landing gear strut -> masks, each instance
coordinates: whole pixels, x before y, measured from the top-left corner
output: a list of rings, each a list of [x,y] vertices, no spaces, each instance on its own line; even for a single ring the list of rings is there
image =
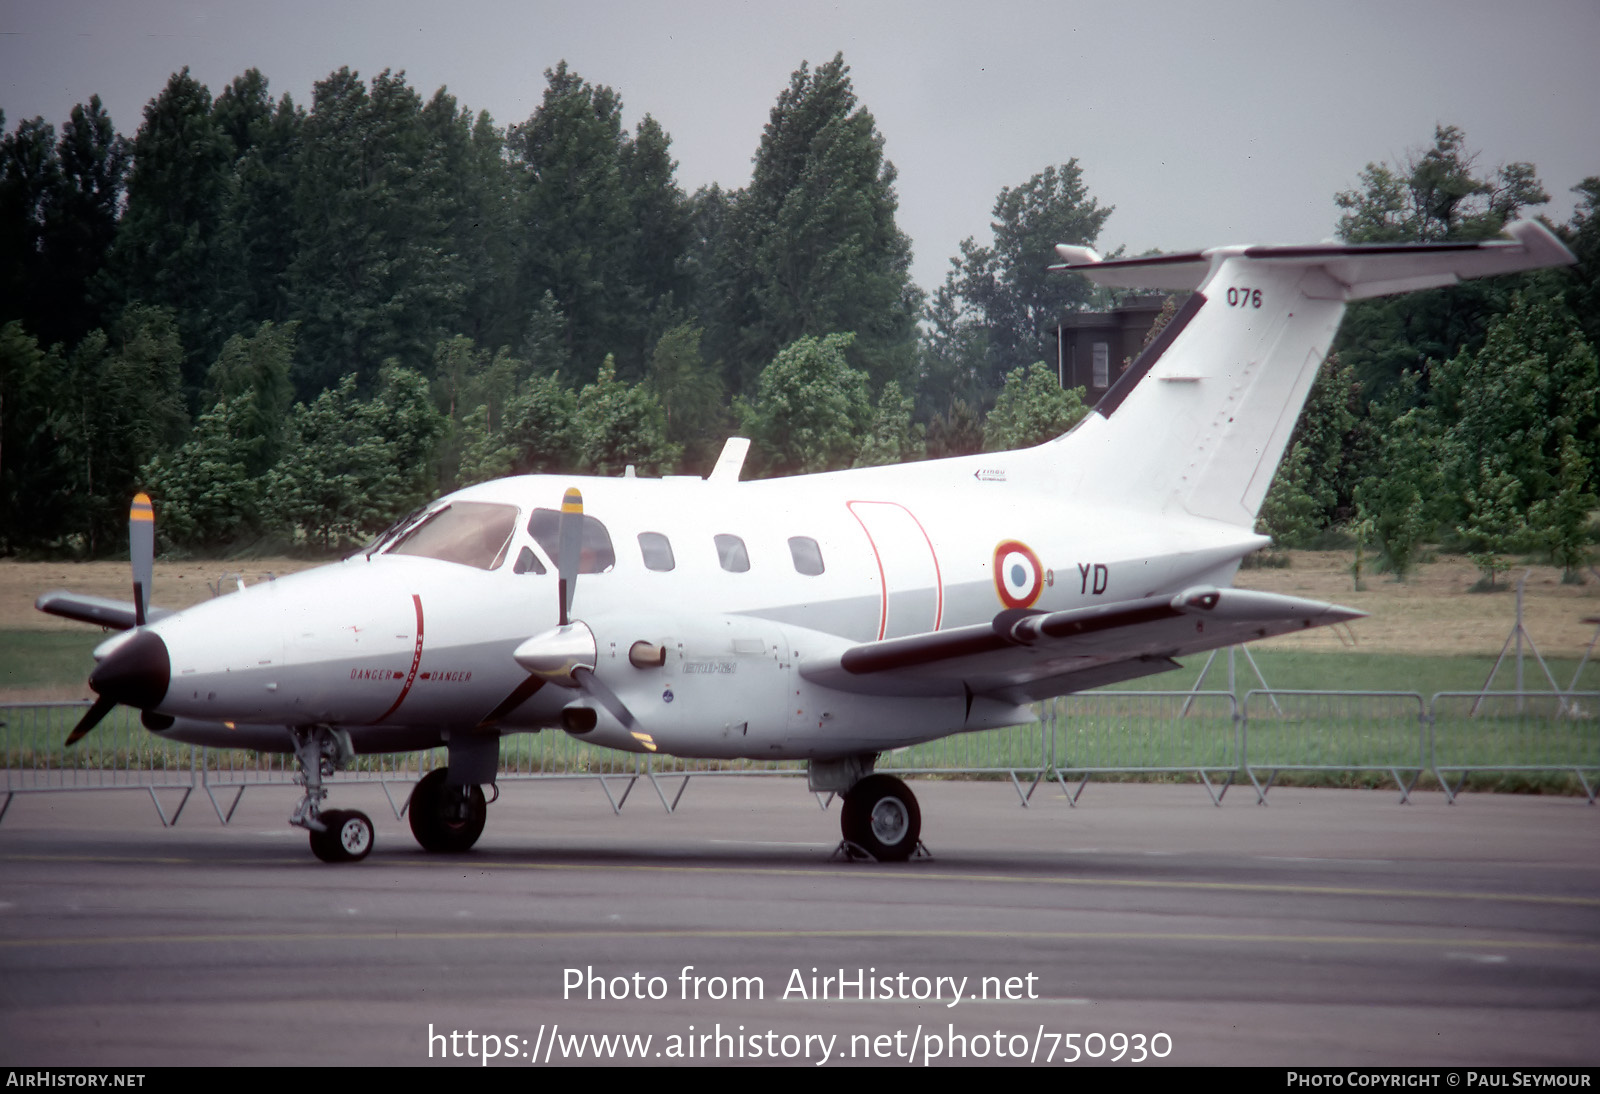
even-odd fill
[[[844,839],[880,861],[904,861],[917,850],[920,834],[920,810],[914,795],[902,780],[891,775],[873,774],[859,780],[845,793],[841,815],[841,826]]]
[[[452,786],[447,783],[448,768],[438,768],[425,775],[412,791],[408,809],[410,826],[415,837],[425,851],[440,853],[456,853],[468,851],[481,835],[486,822],[487,802],[480,786]]]
[[[305,788],[305,794],[290,819],[291,825],[308,829],[312,852],[323,862],[351,862],[365,858],[374,844],[374,830],[369,817],[358,811],[322,811],[321,806],[328,792],[322,781],[344,766],[354,756],[348,734],[325,726],[291,726],[299,772],[296,781]]]

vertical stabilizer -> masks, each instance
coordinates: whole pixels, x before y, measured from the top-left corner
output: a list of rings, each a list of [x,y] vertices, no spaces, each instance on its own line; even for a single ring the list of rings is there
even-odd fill
[[[1107,285],[1194,290],[1194,295],[1156,341],[1126,370],[1080,427],[1042,448],[1076,482],[1077,495],[1117,505],[1178,512],[1246,527],[1252,526],[1349,300],[1451,284],[1462,279],[1570,263],[1575,259],[1546,229],[1534,222],[1518,222],[1509,239],[1448,244],[1227,247],[1201,253],[1101,262],[1085,261],[1080,249],[1064,249],[1065,268]]]

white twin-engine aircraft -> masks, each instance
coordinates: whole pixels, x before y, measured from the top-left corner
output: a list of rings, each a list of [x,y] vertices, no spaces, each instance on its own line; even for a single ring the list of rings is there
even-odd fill
[[[373,845],[371,820],[357,812],[324,809],[324,778],[355,754],[448,748],[448,764],[419,781],[409,800],[410,828],[427,851],[465,852],[481,834],[502,735],[551,729],[631,753],[808,761],[810,789],[841,793],[843,839],[880,860],[904,860],[919,847],[920,808],[904,782],[873,770],[880,754],[935,738],[1030,721],[1029,702],[1177,668],[1177,656],[1360,617],[1351,608],[1229,587],[1242,558],[1268,543],[1252,526],[1347,301],[1575,261],[1545,228],[1524,220],[1503,240],[1425,245],[1235,246],[1148,258],[1102,260],[1089,248],[1061,246],[1062,268],[1106,285],[1194,292],[1170,324],[1070,433],[1028,450],[741,483],[746,440],[732,439],[709,478],[519,476],[463,489],[417,511],[351,558],[169,613],[148,609],[152,526],[148,498],[135,503],[135,603],[124,604],[59,592],[40,597],[40,610],[125,630],[99,646],[89,684],[100,696],[68,740],[76,741],[118,703],[139,709],[150,731],[176,741],[295,754],[306,793],[289,822],[309,830],[313,852],[327,861],[361,859]]]

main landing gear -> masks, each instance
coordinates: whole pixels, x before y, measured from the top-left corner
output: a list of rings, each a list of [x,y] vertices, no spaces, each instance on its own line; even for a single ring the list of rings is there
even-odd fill
[[[915,796],[903,781],[892,775],[872,774],[859,780],[844,794],[841,822],[843,838],[849,844],[880,861],[904,861],[915,853],[919,845],[921,817]]]
[[[328,793],[322,781],[345,765],[354,754],[348,734],[323,726],[291,727],[298,769],[297,782],[305,788],[305,794],[290,819],[291,825],[308,829],[311,849],[320,860],[331,863],[357,861],[366,857],[375,842],[371,819],[359,811],[322,811],[321,806]]]
[[[446,767],[431,771],[418,782],[411,794],[408,811],[411,830],[423,849],[430,852],[456,853],[468,851],[482,834],[486,820],[487,802],[481,786],[449,785]]]

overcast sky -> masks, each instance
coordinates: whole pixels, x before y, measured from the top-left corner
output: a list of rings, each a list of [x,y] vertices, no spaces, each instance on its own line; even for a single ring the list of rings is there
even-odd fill
[[[215,93],[249,66],[262,70],[272,89],[308,106],[312,83],[342,65],[367,76],[400,68],[425,96],[444,84],[463,106],[488,110],[500,125],[525,120],[541,100],[544,71],[565,58],[578,75],[619,92],[629,126],[650,112],[672,136],[680,185],[742,187],[772,103],[800,61],[819,63],[841,50],[899,172],[900,225],[914,240],[916,280],[927,289],[941,282],[962,237],[986,239],[996,193],[1055,163],[1077,158],[1093,197],[1116,207],[1099,244],[1172,250],[1235,242],[1300,242],[1328,237],[1337,219],[1333,198],[1369,161],[1396,161],[1430,142],[1437,122],[1460,126],[1485,166],[1531,160],[1554,199],[1544,212],[1562,222],[1573,212],[1572,185],[1600,170],[1600,0],[1435,0],[1327,3],[1202,2],[910,3],[604,2],[258,0],[250,3],[185,0],[0,0],[0,103],[8,129],[37,114],[60,127],[73,105],[98,92],[121,133],[134,134],[146,104],[183,65]]]

